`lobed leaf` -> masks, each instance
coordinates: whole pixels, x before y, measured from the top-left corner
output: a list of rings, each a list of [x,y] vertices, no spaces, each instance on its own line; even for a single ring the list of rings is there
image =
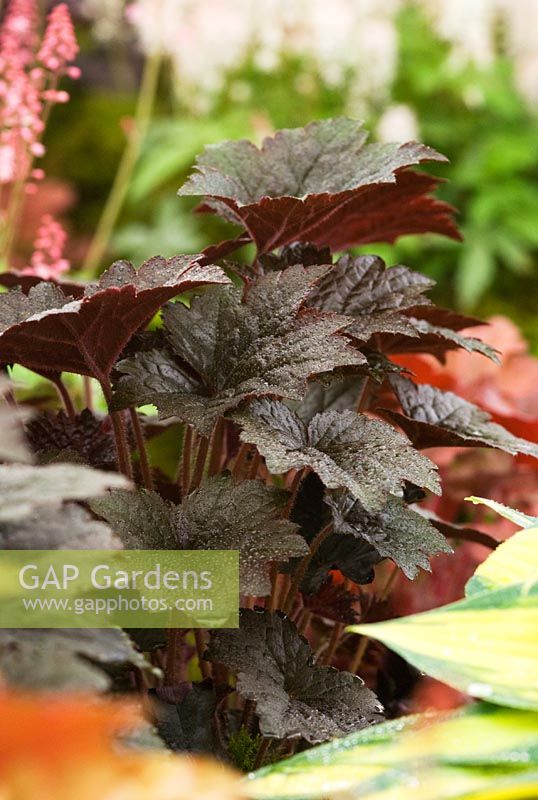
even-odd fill
[[[208,146],[197,160],[196,171],[177,193],[186,196],[204,196],[207,200],[201,210],[209,210],[243,227],[262,254],[293,242],[308,242],[338,250],[363,242],[393,241],[401,234],[431,231],[458,238],[450,206],[435,199],[429,194],[439,182],[427,175],[406,171],[407,167],[426,161],[445,161],[444,157],[433,150],[415,142],[404,144],[366,144],[367,135],[358,122],[344,118],[316,121],[303,128],[284,130],[264,140],[261,149],[244,140]]]
[[[229,476],[219,476],[205,481],[199,489],[187,496],[178,511],[178,529],[183,546],[189,549],[218,550],[240,550],[240,593],[261,597],[270,594],[269,564],[274,561],[280,562],[305,555],[308,551],[305,541],[297,532],[299,527],[287,519],[281,519],[288,497],[288,493],[273,486],[266,486],[261,481],[250,480],[234,483]]]
[[[355,322],[346,329],[355,337],[366,342],[375,334],[385,332],[417,336],[416,330],[402,311],[430,302],[423,294],[435,285],[431,279],[404,266],[399,265],[387,269],[381,257],[367,255],[356,257],[344,254],[322,278],[309,299],[309,305],[327,312],[333,312],[353,317]]]
[[[328,578],[332,570],[337,570],[354,583],[359,585],[370,584],[374,579],[375,575],[374,568],[382,559],[378,551],[364,539],[359,539],[342,533],[332,533],[321,544],[314,555],[310,563],[300,586],[302,592],[309,594],[317,592]]]
[[[411,381],[400,376],[393,375],[390,379],[404,413],[385,410],[382,412],[403,429],[415,446],[420,449],[438,446],[449,446],[472,447],[486,446],[500,449],[512,454],[524,453],[538,458],[538,445],[515,436],[498,424],[491,422],[491,415],[452,393],[426,384],[416,385]]]
[[[200,488],[188,495],[179,507],[167,502],[156,493],[141,489],[135,492],[115,491],[90,503],[92,510],[108,522],[128,549],[240,550],[240,584],[242,593],[259,596],[270,593],[269,562],[304,556],[308,548],[303,538],[297,534],[298,525],[281,518],[289,493],[266,485],[259,481],[251,480],[234,483],[229,476],[221,475],[204,481]]]
[[[11,549],[18,550],[27,549],[38,550],[75,549],[92,550],[119,549],[121,545],[108,526],[95,520],[82,508],[74,504],[66,504],[61,509],[44,507],[20,519],[0,521],[0,549]]]
[[[255,444],[265,459],[269,472],[276,473],[308,467],[318,474],[328,488],[345,488],[370,511],[381,509],[388,493],[398,493],[406,479],[438,493],[439,487],[433,463],[414,451],[405,438],[390,426],[351,411],[329,411],[318,414],[307,425],[282,402],[264,399],[254,401],[232,416],[242,427],[241,440]]]
[[[217,705],[217,700],[213,687],[203,684],[191,684],[187,683],[172,687],[161,687],[150,691],[148,697],[152,716],[155,722],[157,731],[170,750],[175,752],[204,753],[215,753],[217,746],[216,737],[213,728],[213,718]]]
[[[189,309],[180,304],[170,305],[163,312],[166,346],[158,350],[143,351],[121,362],[117,367],[122,376],[116,385],[115,408],[154,402],[162,417],[177,416],[197,427],[202,434],[209,434],[217,418],[248,397],[272,394],[300,399],[306,390],[306,381],[312,375],[329,372],[338,367],[364,363],[365,359],[338,332],[349,320],[302,307],[314,284],[324,272],[324,268],[295,266],[279,273],[270,273],[251,285],[245,298],[241,289],[230,287],[213,288],[194,300]]]
[[[72,461],[76,459],[97,469],[116,470],[116,453],[114,441],[109,422],[96,416],[89,409],[84,409],[81,413],[72,418],[62,411],[57,413],[45,412],[34,416],[26,425],[26,435],[31,449],[40,464],[45,464],[55,461]]]
[[[104,273],[96,284],[88,284],[82,298],[75,300],[68,297],[53,283],[42,282],[30,289],[27,296],[18,288],[0,295],[0,363],[17,363],[38,371],[60,372],[67,371],[95,377],[101,380],[108,376],[116,360],[132,336],[147,324],[162,305],[175,295],[205,284],[229,282],[223,272],[217,266],[200,266],[196,256],[178,256],[167,260],[159,256],[147,261],[136,272],[130,262],[117,261]]]
[[[368,513],[358,501],[346,493],[328,495],[327,501],[332,511],[335,533],[346,534],[365,540],[374,547],[381,557],[392,559],[410,580],[416,577],[420,568],[430,571],[429,556],[438,553],[451,553],[452,550],[444,538],[426,518],[409,508],[403,500],[390,496],[383,507],[375,513]]]
[[[312,652],[306,640],[298,634],[292,622],[280,613],[242,609],[239,629],[213,631],[207,656],[209,660],[223,664],[237,673],[237,689],[244,697],[255,701],[263,736],[282,738],[301,736],[311,742],[315,743],[365,727],[380,719],[382,708],[374,695],[357,676],[328,667],[314,666]]]
[[[110,687],[111,681],[107,673],[120,668],[136,667],[144,671],[152,670],[141,653],[135,650],[127,635],[117,628],[103,629],[0,629],[0,675],[10,685],[23,689],[40,690],[95,690],[104,691]]]
[[[41,467],[20,464],[0,466],[0,521],[10,521],[22,519],[43,508],[60,506],[64,500],[82,500],[104,493],[107,489],[129,486],[128,480],[118,474],[101,472],[84,466],[69,464],[57,464]]]
[[[320,587],[315,594],[303,594],[303,600],[304,608],[313,614],[325,619],[350,625],[359,622],[359,614],[355,606],[360,600],[360,595],[346,589],[344,584],[335,583],[330,576]]]
[[[174,523],[174,506],[162,498],[157,492],[144,489],[135,491],[115,490],[100,498],[96,498],[90,502],[90,507],[96,514],[105,519],[120,538],[126,549],[178,549],[179,542],[176,527]]]

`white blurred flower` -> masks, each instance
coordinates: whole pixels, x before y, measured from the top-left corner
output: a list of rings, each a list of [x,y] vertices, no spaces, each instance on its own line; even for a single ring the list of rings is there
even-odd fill
[[[498,15],[500,4],[499,0],[423,0],[423,5],[431,17],[440,36],[453,43],[454,49],[454,56],[462,61],[471,60],[483,65],[488,64],[493,58],[495,53],[494,40],[494,28]]]
[[[412,109],[408,105],[402,104],[395,104],[388,107],[378,122],[377,131],[377,138],[383,142],[406,142],[418,139],[418,126],[416,117]]]
[[[314,74],[319,73],[326,84],[336,88],[347,82],[350,88],[350,112],[357,113],[374,101],[378,106],[387,100],[397,61],[396,14],[411,0],[281,0],[128,0],[127,16],[135,28],[142,48],[149,53],[158,51],[170,57],[182,97],[186,95],[200,108],[209,106],[213,95],[224,86],[229,75],[242,67],[250,57],[261,70],[272,72],[277,70],[285,54],[305,59]],[[538,103],[538,0],[414,0],[420,3],[437,32],[452,45],[451,62],[456,65],[470,61],[486,66],[495,57],[499,30],[514,62],[514,71],[519,90],[530,103]],[[80,0],[83,13],[93,19],[97,37],[107,39],[120,32],[125,18],[125,0]]]
[[[98,41],[107,42],[121,37],[122,28],[124,24],[124,4],[123,0],[80,0],[79,10],[83,16],[90,20],[93,20],[93,33]]]

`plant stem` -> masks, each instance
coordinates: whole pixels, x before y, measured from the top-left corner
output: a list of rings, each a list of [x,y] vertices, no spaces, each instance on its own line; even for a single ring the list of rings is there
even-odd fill
[[[369,395],[368,390],[370,386],[370,378],[366,375],[363,380],[357,401],[356,408],[358,414],[368,407],[369,399]]]
[[[302,580],[311,561],[323,541],[329,536],[333,529],[332,521],[324,527],[316,536],[311,544],[309,553],[302,558],[293,576],[291,584],[283,604],[282,609],[285,614],[289,614],[291,611]]]
[[[60,374],[57,374],[53,377],[49,376],[49,378],[56,388],[64,406],[65,411],[70,419],[75,419],[76,415],[76,410],[71,396],[67,388],[63,382]]]
[[[208,470],[208,476],[212,476],[220,472],[223,454],[224,436],[226,427],[224,418],[219,417],[214,428],[211,440],[211,449]]]
[[[274,562],[270,568],[271,590],[270,596],[268,602],[266,599],[266,607],[271,611],[275,611],[278,606],[278,603],[280,591],[279,575],[278,562]]]
[[[194,432],[192,426],[185,424],[182,454],[182,459],[180,477],[180,481],[182,496],[188,493],[190,482],[190,474],[192,453],[192,449],[194,438]]]
[[[312,614],[308,609],[303,609],[297,623],[297,630],[299,634],[304,634],[309,625]]]
[[[253,715],[255,708],[255,704],[253,700],[247,699],[245,702],[241,719],[240,728],[243,727],[248,731],[250,726],[251,719]]]
[[[252,453],[252,457],[248,468],[247,475],[247,479],[256,479],[258,470],[261,460],[260,453],[256,450]]]
[[[166,685],[174,685],[179,682],[181,678],[180,669],[180,652],[183,634],[182,629],[173,628],[168,629],[167,646],[165,664],[165,681]]]
[[[369,642],[369,638],[366,636],[361,636],[358,646],[353,659],[350,666],[349,671],[354,674],[356,674],[361,664],[367,649]]]
[[[124,417],[122,411],[110,411],[110,407],[112,399],[112,389],[109,378],[101,373],[98,377],[108,408],[116,444],[118,468],[126,477],[132,480],[133,476],[131,457],[128,441]]]
[[[195,490],[200,484],[202,480],[204,472],[205,463],[209,447],[209,439],[205,436],[201,436],[199,441],[197,454],[192,479],[189,486],[189,493]]]
[[[93,411],[93,389],[90,376],[82,375],[83,382],[83,386],[84,400],[85,406],[88,410]]]
[[[234,478],[239,479],[241,476],[251,445],[247,443],[243,442],[241,444],[237,454],[235,460],[232,470],[232,474]]]
[[[386,582],[381,591],[378,598],[379,602],[385,602],[388,598],[394,583],[399,573],[399,568],[396,566],[394,566],[386,581]]]
[[[345,627],[344,624],[339,622],[334,625],[328,644],[327,649],[321,661],[322,664],[326,665],[330,665],[336,651]]]
[[[161,54],[153,54],[146,60],[131,130],[108,197],[94,235],[83,264],[83,269],[94,275],[101,263],[125,200],[129,187],[131,178],[151,119],[158,83],[161,61]]]
[[[154,486],[150,462],[149,461],[143,429],[136,409],[130,407],[129,412],[131,422],[135,436],[140,462],[140,466],[143,483],[146,489],[153,490]]]
[[[262,766],[272,741],[270,738],[264,737],[261,742],[254,762],[253,769],[256,770]]]
[[[290,495],[285,508],[285,516],[288,517],[291,513],[295,504],[300,487],[304,479],[311,470],[307,467],[306,467],[297,471],[294,476],[290,488]]]
[[[118,465],[119,471],[123,473],[126,477],[132,480],[133,476],[133,472],[124,417],[121,411],[112,412],[111,410],[110,414],[116,446],[118,461]]]
[[[203,634],[203,630],[198,628],[193,629],[200,670],[203,678],[205,679],[210,677],[209,663],[202,657],[206,649],[206,645]]]

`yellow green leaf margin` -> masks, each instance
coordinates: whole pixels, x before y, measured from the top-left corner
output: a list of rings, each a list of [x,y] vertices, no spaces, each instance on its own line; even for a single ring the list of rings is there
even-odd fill
[[[499,704],[480,703],[456,712],[408,717],[381,724],[310,750],[249,775],[245,791],[253,800],[358,798],[376,800],[536,800],[538,796],[538,578],[536,547],[537,531],[528,518],[517,523],[527,527],[498,548],[477,571],[466,587],[467,599],[436,610],[393,621],[349,628],[355,632],[380,639],[418,668],[470,694]]]
[[[280,798],[360,798],[376,800],[444,800],[462,798],[477,800],[527,800],[538,797],[538,714],[480,704],[458,712],[443,714],[413,716],[377,725],[342,739],[314,748],[289,759],[259,770],[246,780],[246,794],[254,800],[276,800]]]
[[[466,587],[467,598],[435,610],[381,623],[353,626],[349,630],[380,640],[422,671],[475,697],[517,708],[538,709],[538,571],[537,556],[538,532],[530,527],[517,533],[495,551],[481,566]],[[516,583],[509,583],[511,573]]]

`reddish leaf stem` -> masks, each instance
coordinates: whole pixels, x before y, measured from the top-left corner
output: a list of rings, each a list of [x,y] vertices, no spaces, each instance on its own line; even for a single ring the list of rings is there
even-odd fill
[[[54,385],[64,406],[65,411],[70,419],[75,419],[77,413],[71,396],[67,388],[62,380],[61,375],[58,374],[53,377],[49,375],[49,378]]]
[[[302,581],[310,563],[323,541],[329,536],[333,529],[332,521],[324,527],[316,536],[311,544],[309,553],[302,558],[293,576],[289,590],[282,605],[282,609],[285,614],[289,614],[292,609]]]
[[[203,678],[205,679],[210,677],[210,672],[209,663],[203,658],[206,648],[206,643],[204,637],[204,631],[196,627],[193,631],[200,670]]]
[[[251,448],[250,444],[243,442],[241,444],[237,454],[235,460],[232,470],[233,477],[237,479],[241,478],[245,463],[249,452]]]
[[[143,429],[136,409],[130,407],[129,412],[131,422],[135,436],[140,462],[140,466],[143,483],[146,489],[153,490],[154,486],[150,462],[149,461]]]
[[[226,423],[223,417],[219,417],[215,425],[211,439],[210,456],[208,470],[208,476],[212,476],[217,474],[220,472],[223,459],[223,449],[225,438]]]
[[[184,433],[179,480],[183,496],[188,493],[190,482],[190,473],[191,467],[192,451],[194,440],[194,432],[192,426],[185,424]]]
[[[133,479],[133,474],[131,458],[124,417],[122,411],[110,411],[110,407],[112,399],[112,389],[109,378],[103,374],[96,375],[102,388],[103,393],[108,406],[115,439],[117,454],[117,458],[119,471],[126,475],[129,479]]]
[[[206,459],[209,447],[209,437],[201,436],[199,441],[197,455],[191,482],[189,486],[189,493],[195,490],[199,486],[202,481],[203,477]]]

